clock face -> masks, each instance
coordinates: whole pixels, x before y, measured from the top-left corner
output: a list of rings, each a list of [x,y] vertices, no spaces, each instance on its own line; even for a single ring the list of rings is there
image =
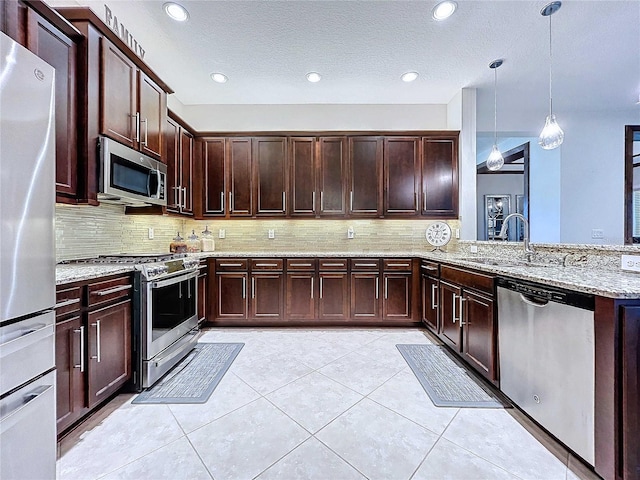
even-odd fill
[[[429,244],[438,247],[444,246],[450,241],[451,237],[451,229],[447,223],[443,222],[437,222],[432,224],[427,228],[426,233],[426,238]]]

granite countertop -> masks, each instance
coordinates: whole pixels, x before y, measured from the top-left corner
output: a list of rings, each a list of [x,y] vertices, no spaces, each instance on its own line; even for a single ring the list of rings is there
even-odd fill
[[[319,252],[297,251],[257,252],[211,252],[191,254],[200,258],[251,258],[332,257],[405,257],[409,258],[413,257],[447,263],[500,276],[526,280],[556,287],[612,298],[640,298],[640,274],[600,269],[537,263],[528,264],[510,259],[503,259],[504,264],[494,265],[474,262],[470,260],[472,256],[462,257],[457,253],[414,251],[329,251]],[[64,264],[56,267],[56,285],[121,273],[133,272],[133,266],[109,265]]]

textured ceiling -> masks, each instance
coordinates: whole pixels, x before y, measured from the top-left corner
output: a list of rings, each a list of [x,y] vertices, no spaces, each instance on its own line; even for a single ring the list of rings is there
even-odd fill
[[[447,103],[462,87],[477,87],[479,107],[493,111],[493,73],[487,65],[496,58],[506,59],[498,71],[499,109],[535,111],[545,109],[548,87],[548,20],[538,13],[547,1],[458,1],[458,11],[448,21],[436,22],[430,16],[435,1],[181,1],[191,15],[186,23],[176,23],[164,14],[161,1],[108,1],[109,8],[146,49],[145,60],[174,90],[183,104],[273,104],[332,103],[412,104]],[[590,110],[635,108],[640,94],[640,0],[614,1],[564,0],[561,10],[552,17],[554,40],[554,108]],[[78,0],[104,18],[104,1]],[[409,84],[400,81],[401,73],[412,70],[421,73],[419,79]],[[208,75],[216,70],[229,76],[227,84],[215,84]],[[306,82],[305,73],[319,71],[324,77],[317,85]],[[76,2],[63,0],[51,1],[54,6]]]

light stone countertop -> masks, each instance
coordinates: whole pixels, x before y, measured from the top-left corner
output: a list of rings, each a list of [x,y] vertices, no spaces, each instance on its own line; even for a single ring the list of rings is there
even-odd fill
[[[471,256],[462,257],[457,253],[428,252],[422,251],[380,251],[368,250],[366,251],[333,251],[315,252],[301,251],[243,252],[211,252],[191,254],[200,258],[266,258],[325,257],[374,257],[378,258],[391,257],[413,257],[442,262],[496,275],[497,276],[526,280],[556,287],[612,298],[640,298],[640,274],[591,268],[542,264],[497,265],[483,264],[465,260]],[[64,264],[56,267],[56,285],[133,271],[133,266],[109,265]]]

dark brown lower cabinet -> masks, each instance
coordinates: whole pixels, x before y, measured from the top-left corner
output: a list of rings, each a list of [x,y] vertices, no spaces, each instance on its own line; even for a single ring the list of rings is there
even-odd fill
[[[622,456],[622,470],[624,479],[640,479],[640,306],[626,306],[621,308],[621,348],[622,418],[622,440],[621,444]]]
[[[89,408],[93,407],[116,391],[129,377],[131,373],[131,300],[126,300],[111,306],[106,307],[88,314],[88,350],[89,360],[88,364],[89,380]]]
[[[319,272],[319,287],[318,318],[321,320],[347,320],[349,317],[349,304],[348,273],[329,273]]]
[[[380,304],[379,297],[380,277],[379,273],[352,272],[351,277],[351,316],[355,319],[377,319],[380,315]]]
[[[282,321],[283,311],[282,305],[283,291],[283,273],[260,273],[251,275],[251,317],[258,319],[267,319],[275,321]]]
[[[448,345],[457,352],[461,352],[462,336],[462,332],[459,322],[459,316],[461,301],[461,289],[459,286],[440,280],[440,313],[441,317],[440,336],[444,343]]]
[[[399,320],[404,321],[410,320],[412,316],[412,305],[411,301],[412,281],[412,277],[411,273],[383,273],[384,288],[383,307],[383,319],[388,320],[395,321]]]
[[[432,332],[437,334],[440,333],[439,310],[439,279],[423,273],[421,276],[421,295],[422,313],[421,317],[422,321]]]
[[[248,273],[244,272],[217,272],[217,317],[221,319],[244,319],[248,318],[247,285]]]
[[[313,320],[316,316],[316,301],[317,293],[315,292],[316,282],[316,275],[314,271],[304,272],[297,272],[287,273],[285,292],[286,290],[285,318],[293,320]]]
[[[197,312],[200,325],[207,320],[208,302],[207,304],[208,294],[208,268],[206,262],[201,261],[199,272],[197,279],[198,299]]]
[[[494,312],[495,303],[492,298],[469,291],[463,291],[463,303],[461,320],[463,335],[463,358],[489,379],[494,379],[496,375],[495,368],[496,334],[497,330]]]
[[[85,360],[83,356],[84,329],[80,315],[57,322],[55,332],[57,395],[57,431],[61,432],[75,421],[82,416],[87,407],[85,391]]]

